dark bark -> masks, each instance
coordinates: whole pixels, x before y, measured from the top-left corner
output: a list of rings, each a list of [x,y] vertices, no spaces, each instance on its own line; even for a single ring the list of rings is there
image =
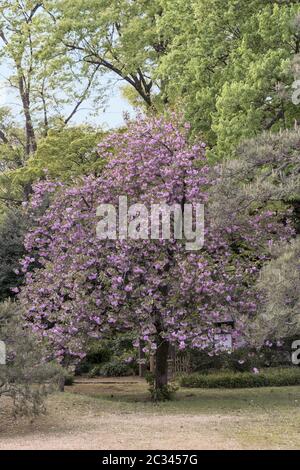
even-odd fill
[[[23,110],[25,118],[25,122],[26,144],[25,148],[27,156],[36,151],[37,147],[36,138],[31,116],[30,105],[30,72],[27,81],[24,75],[21,63],[22,59],[13,55],[18,77],[18,87],[22,103]],[[33,8],[27,20],[27,25],[31,21],[33,17],[36,12],[42,5],[42,3],[37,3]],[[6,46],[10,45],[3,30],[4,29],[0,29],[0,37],[3,41]]]
[[[266,125],[264,127],[265,130],[270,130],[275,123],[277,123],[277,121],[285,117],[285,113],[284,110],[281,109],[273,119]]]
[[[23,110],[25,118],[26,145],[26,154],[29,155],[35,152],[37,148],[35,133],[32,122],[30,108],[30,103],[29,92],[26,90],[24,77],[21,71],[21,67],[17,63],[17,69],[19,74],[19,78],[18,82],[20,95],[23,107]]]
[[[156,353],[156,357],[155,378],[155,388],[157,392],[163,389],[168,383],[168,360],[169,344],[166,340],[162,340],[158,345]]]
[[[140,341],[139,348],[139,377],[144,377],[145,375],[146,369],[145,358],[145,354],[143,350],[143,343],[144,342]]]
[[[29,155],[35,152],[37,148],[35,134],[29,110],[29,107],[28,109],[24,109],[25,118],[26,122],[25,129],[26,127],[26,154]]]
[[[58,381],[58,389],[60,392],[64,392],[65,390],[65,379],[64,377],[60,377]]]
[[[70,123],[69,122],[77,112],[82,103],[85,101],[87,94],[89,91],[93,83],[94,79],[94,78],[100,67],[100,64],[98,64],[91,75],[89,79],[86,87],[80,98],[76,104],[74,108],[64,122],[66,124]]]
[[[127,74],[122,70],[126,68],[125,65],[120,63],[119,66],[113,63],[108,61],[104,56],[99,55],[95,55],[94,51],[85,48],[75,44],[64,42],[63,43],[69,50],[82,52],[86,55],[83,60],[87,63],[97,65],[102,67],[114,73],[120,77],[132,86],[150,108],[153,105],[151,92],[153,85],[153,80],[147,81],[144,75],[140,69],[138,69],[132,74]],[[117,60],[119,58],[113,57]]]
[[[294,214],[294,219],[295,227],[297,235],[300,235],[300,202],[299,200],[297,201],[293,201],[292,206],[293,204]]]
[[[8,140],[3,131],[0,130],[0,138],[4,144],[8,144]]]
[[[43,88],[41,92],[41,97],[43,109],[44,121],[44,129],[43,133],[44,137],[47,137],[49,129],[49,123],[47,109],[46,102],[44,94],[44,85]]]

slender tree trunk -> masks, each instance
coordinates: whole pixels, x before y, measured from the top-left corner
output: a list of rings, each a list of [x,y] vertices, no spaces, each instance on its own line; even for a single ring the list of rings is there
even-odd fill
[[[65,388],[65,378],[63,377],[61,377],[58,382],[58,389],[60,392],[64,392]]]
[[[156,357],[155,378],[155,388],[157,392],[163,389],[168,383],[168,361],[169,343],[164,339],[158,346],[156,353]]]
[[[0,130],[0,138],[4,144],[8,144],[9,143],[8,140],[3,131]]]
[[[154,374],[155,370],[155,357],[152,353],[150,356],[150,372]]]
[[[26,93],[23,97],[22,95],[23,108],[25,117],[26,140],[26,154],[29,155],[35,152],[37,148],[35,133],[32,122],[30,110],[29,98]]]
[[[34,129],[33,127],[31,118],[29,108],[24,110],[26,122],[26,151],[27,155],[31,155],[30,154],[35,152],[37,148],[36,140],[35,135]]]
[[[292,205],[293,205],[294,210],[295,224],[296,228],[296,232],[299,236],[300,232],[300,202],[298,201],[293,201]]]
[[[21,66],[17,61],[16,65],[18,73],[18,79],[19,91],[23,107],[23,110],[25,118],[26,145],[26,153],[28,156],[36,151],[37,147],[36,138],[31,116],[30,107],[30,98],[29,85],[26,86],[26,81],[23,74]]]
[[[144,377],[145,375],[146,369],[145,358],[145,354],[143,350],[143,343],[144,342],[140,341],[139,348],[139,377]]]

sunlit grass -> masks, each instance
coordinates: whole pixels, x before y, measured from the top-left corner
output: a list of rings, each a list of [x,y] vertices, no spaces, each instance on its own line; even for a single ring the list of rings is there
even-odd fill
[[[214,389],[205,390],[181,388],[177,393],[175,400],[156,404],[151,403],[147,390],[147,384],[142,381],[135,384],[120,383],[114,384],[82,384],[68,387],[68,395],[73,396],[79,394],[83,400],[93,401],[96,409],[110,413],[132,414],[137,413],[146,415],[150,414],[173,415],[197,415],[210,416],[214,419],[226,419],[226,424],[221,424],[217,431],[226,438],[230,437],[234,439],[245,448],[300,448],[300,387],[296,386],[292,387],[224,390]]]

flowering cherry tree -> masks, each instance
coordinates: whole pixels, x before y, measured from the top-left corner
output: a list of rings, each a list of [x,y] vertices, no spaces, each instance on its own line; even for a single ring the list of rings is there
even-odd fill
[[[42,214],[36,218],[35,226],[26,237],[27,256],[23,259],[22,268],[26,275],[26,283],[20,294],[26,309],[26,320],[38,334],[49,342],[51,352],[60,362],[71,357],[76,359],[84,357],[88,337],[102,338],[109,331],[132,331],[136,333],[135,347],[142,341],[145,353],[153,353],[156,357],[155,385],[158,391],[167,385],[167,361],[169,345],[174,345],[183,351],[186,347],[206,349],[210,355],[217,349],[215,335],[224,333],[219,325],[230,317],[235,320],[234,338],[238,339],[243,333],[244,322],[255,312],[255,299],[247,295],[247,290],[256,277],[260,264],[268,257],[268,241],[272,238],[285,237],[288,230],[280,225],[272,212],[254,214],[243,222],[243,227],[235,219],[230,227],[219,227],[209,220],[209,189],[212,184],[209,167],[205,158],[205,147],[203,143],[192,145],[188,144],[189,125],[183,125],[173,116],[172,123],[163,118],[144,119],[130,124],[125,132],[110,134],[99,146],[99,151],[108,163],[100,178],[88,177],[72,187],[60,183],[44,182],[36,185],[29,209],[33,212],[43,206]],[[201,250],[187,251],[183,240],[172,237],[168,240],[132,239],[101,240],[96,236],[97,208],[101,203],[117,204],[120,195],[127,195],[129,203],[180,205],[183,209],[185,202],[206,204],[205,243]],[[38,268],[31,269],[32,263],[38,263]]]

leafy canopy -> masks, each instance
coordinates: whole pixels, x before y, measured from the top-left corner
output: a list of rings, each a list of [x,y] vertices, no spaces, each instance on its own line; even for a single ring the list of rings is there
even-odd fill
[[[295,55],[300,54],[300,33],[299,24],[300,6],[298,1],[285,2],[250,0],[200,0],[188,2],[184,0],[163,0],[163,14],[158,25],[169,37],[167,52],[162,58],[158,70],[159,76],[166,81],[166,95],[171,103],[178,100],[184,105],[188,118],[192,123],[195,131],[202,133],[219,157],[229,157],[239,142],[245,138],[255,136],[263,130],[277,131],[281,128],[288,128],[294,125],[295,120],[299,120],[299,107],[292,104],[292,84],[295,79],[292,64]]]

